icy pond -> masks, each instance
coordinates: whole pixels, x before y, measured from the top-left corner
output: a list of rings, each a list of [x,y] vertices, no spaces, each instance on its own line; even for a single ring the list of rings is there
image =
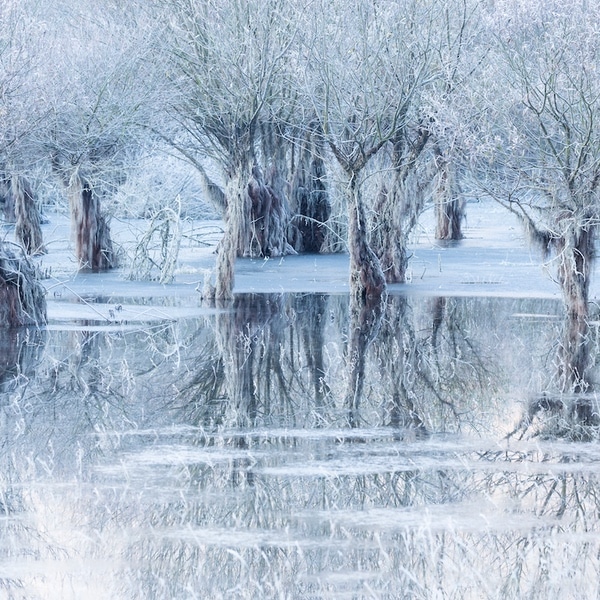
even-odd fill
[[[405,598],[596,598],[600,593],[600,428],[594,392],[556,404],[548,394],[557,375],[563,313],[559,292],[537,254],[526,245],[519,228],[494,207],[472,205],[465,240],[452,246],[438,246],[425,227],[413,241],[410,283],[391,287],[381,319],[369,333],[364,357],[349,355],[348,261],[345,255],[290,257],[280,260],[237,262],[236,300],[224,310],[204,305],[196,289],[203,269],[215,262],[210,247],[184,243],[176,283],[166,286],[124,280],[120,271],[97,275],[74,274],[64,222],[57,217],[44,227],[50,253],[46,257],[49,323],[45,331],[0,332],[0,597],[20,599]],[[357,360],[362,360],[362,387],[357,398],[348,391]]]

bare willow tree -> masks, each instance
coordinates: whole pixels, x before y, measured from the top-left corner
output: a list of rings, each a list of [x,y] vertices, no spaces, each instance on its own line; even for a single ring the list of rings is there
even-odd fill
[[[434,52],[439,48],[440,32],[439,26],[444,17],[441,3],[435,1],[421,2],[409,0],[397,5],[395,14],[388,13],[390,32],[385,46],[386,64],[390,79],[394,82],[395,104],[391,105],[401,116],[377,166],[381,172],[379,188],[373,204],[373,245],[382,265],[387,283],[403,283],[408,262],[407,240],[423,209],[432,175],[430,155],[432,117],[429,105],[425,102],[425,93],[440,76],[441,59]]]
[[[398,2],[356,0],[352,3],[327,8],[328,20],[316,20],[307,43],[312,49],[307,58],[307,87],[327,144],[346,177],[348,216],[348,241],[351,260],[351,279],[353,291],[358,297],[375,296],[381,293],[387,283],[403,282],[408,259],[407,236],[415,225],[432,187],[433,175],[431,146],[433,109],[425,94],[441,77],[447,54],[440,51],[445,12],[443,3],[432,0],[425,2],[410,0]],[[364,198],[364,180],[374,176],[380,181],[379,190],[372,198]]]
[[[379,171],[379,187],[373,203],[372,241],[388,283],[404,283],[409,255],[407,248],[408,240],[424,209],[433,203],[436,216],[436,239],[461,239],[465,203],[459,185],[460,163],[459,144],[462,124],[454,116],[453,104],[473,75],[472,63],[477,64],[477,57],[471,46],[478,29],[477,20],[481,3],[477,0],[457,0],[443,3],[434,0],[427,2],[405,2],[395,8],[403,14],[395,19],[392,40],[387,46],[390,57],[388,68],[393,76],[402,118],[401,123],[379,157],[376,166]]]
[[[476,169],[483,189],[520,218],[531,236],[555,261],[558,282],[562,290],[568,316],[568,322],[563,343],[565,351],[564,389],[580,389],[585,383],[589,283],[594,259],[594,246],[600,214],[600,116],[599,111],[600,81],[597,75],[600,64],[600,52],[595,25],[600,17],[600,5],[571,0],[538,5],[524,1],[496,3],[493,13],[489,15],[489,31],[494,35],[496,52],[479,79],[489,87],[480,87],[475,101],[484,108],[474,130],[479,149]]]
[[[45,252],[41,227],[40,207],[31,184],[37,155],[31,145],[47,115],[47,107],[43,103],[44,93],[39,84],[39,73],[47,67],[47,57],[39,40],[43,37],[46,26],[40,14],[41,10],[37,2],[19,2],[3,2],[0,8],[0,21],[2,25],[0,36],[0,203],[3,207],[5,221],[15,224],[15,237],[27,254],[40,254]],[[36,43],[30,43],[29,39],[35,39]]]
[[[435,237],[440,240],[460,240],[463,236],[462,228],[466,209],[465,195],[463,189],[465,176],[463,139],[466,126],[470,120],[457,106],[464,108],[465,96],[469,94],[471,82],[488,51],[486,42],[482,42],[482,12],[484,4],[483,0],[456,0],[443,4],[440,10],[439,31],[433,52],[439,76],[428,91],[426,103],[429,109],[431,137],[431,158],[434,162],[433,169],[435,176],[432,189],[436,228]]]
[[[390,34],[384,14],[384,5],[356,0],[348,4],[316,4],[312,6],[309,29],[305,32],[305,46],[307,50],[305,82],[308,100],[312,103],[324,141],[329,148],[344,174],[348,217],[348,247],[350,255],[350,280],[352,297],[359,306],[378,300],[385,288],[385,278],[378,258],[370,245],[367,219],[362,187],[365,168],[402,125],[402,108],[395,102],[396,84],[387,68],[389,59],[386,44]],[[326,19],[319,18],[324,14],[328,15]]]
[[[85,3],[74,6],[69,2],[58,2],[46,8],[49,25],[47,50],[57,68],[46,71],[46,96],[52,110],[39,141],[62,184],[69,201],[76,254],[80,268],[100,271],[116,266],[108,218],[101,205],[125,182],[125,167],[142,144],[137,123],[144,120],[143,110],[150,85],[143,85],[146,53],[152,31],[139,24],[140,12],[133,14],[117,3],[107,0],[101,3]]]
[[[216,298],[227,299],[232,297],[235,256],[267,256],[284,254],[292,249],[287,242],[287,223],[290,215],[280,182],[283,176],[280,157],[272,154],[285,146],[276,125],[283,120],[281,110],[289,115],[291,99],[283,75],[290,46],[293,42],[297,25],[293,22],[290,3],[283,0],[224,3],[176,0],[163,3],[171,27],[168,49],[171,81],[178,94],[171,102],[171,115],[180,127],[164,136],[206,175],[203,159],[208,156],[222,171],[225,189],[220,193],[213,180],[207,180],[207,191],[223,200],[226,205],[226,230],[218,252],[216,286]]]
[[[14,215],[18,225],[17,237],[21,237],[26,244],[28,251],[43,249],[39,227],[35,230],[27,230],[27,210],[32,208],[32,195],[14,168],[22,142],[37,124],[39,116],[36,110],[39,106],[29,96],[36,58],[36,54],[25,41],[27,32],[37,33],[31,12],[35,7],[28,4],[8,1],[0,4],[0,21],[2,25],[0,32],[0,151],[2,194]],[[35,268],[21,247],[0,240],[0,327],[13,327],[27,325],[43,325],[46,321],[46,308],[45,293],[38,280]]]

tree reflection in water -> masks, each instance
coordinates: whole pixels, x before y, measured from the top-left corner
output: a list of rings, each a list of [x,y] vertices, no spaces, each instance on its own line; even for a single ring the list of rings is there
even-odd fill
[[[46,337],[46,331],[33,327],[23,327],[19,328],[0,328],[0,392],[5,392],[30,379],[34,374],[42,355]]]
[[[600,429],[600,404],[595,391],[595,375],[596,365],[591,364],[593,355],[598,356],[598,332],[596,324],[592,327],[587,316],[581,317],[578,312],[567,308],[563,320],[561,332],[557,339],[554,369],[547,374],[546,383],[542,391],[536,394],[531,398],[517,427],[510,435],[514,435],[522,439],[540,437],[547,439],[563,439],[577,441],[591,441],[599,439]]]
[[[600,450],[579,440],[595,438],[595,420],[581,414],[563,423],[573,434],[560,437],[535,408],[529,421],[519,418],[519,402],[561,372],[548,370],[548,358],[560,337],[559,307],[548,301],[388,296],[378,315],[352,314],[346,297],[319,295],[239,295],[228,310],[210,311],[198,318],[126,328],[87,323],[72,331],[49,330],[37,354],[9,344],[0,395],[3,452],[0,472],[1,585],[12,597],[211,598],[403,597],[410,598],[501,598],[594,597],[600,568],[597,494]],[[578,398],[594,399],[589,387]]]

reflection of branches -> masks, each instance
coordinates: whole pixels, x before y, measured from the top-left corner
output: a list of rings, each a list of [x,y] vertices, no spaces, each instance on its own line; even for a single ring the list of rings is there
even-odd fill
[[[185,415],[185,421],[189,424],[202,427],[210,430],[216,426],[222,425],[224,417],[226,399],[224,390],[225,384],[225,376],[223,360],[216,343],[213,338],[208,340],[197,340],[204,342],[197,345],[198,349],[193,358],[193,364],[189,367],[192,371],[191,378],[178,387],[177,400],[178,411]]]
[[[34,375],[37,366],[41,360],[46,339],[46,331],[36,328],[5,329],[0,327],[0,392],[5,392],[19,385],[20,378],[24,377],[28,379]]]
[[[359,423],[359,412],[365,380],[366,356],[369,345],[377,338],[382,317],[383,300],[377,295],[374,299],[369,297],[365,302],[357,302],[352,298],[350,304],[350,328],[348,346],[348,364],[349,372],[345,403],[348,413],[348,424],[352,427],[357,427]]]
[[[576,394],[572,395],[543,393],[539,397],[531,399],[528,403],[526,411],[513,431],[508,434],[507,438],[514,437],[521,439],[539,438],[544,439],[564,439],[574,441],[594,441],[600,436],[600,408],[598,400],[594,395]]]
[[[222,357],[227,385],[228,409],[230,423],[237,427],[257,423],[293,426],[300,425],[299,419],[322,419],[329,388],[326,378],[323,331],[327,323],[325,316],[328,297],[289,297],[273,294],[269,295],[237,295],[232,311],[219,314],[217,318],[217,344]]]
[[[8,543],[19,548],[9,556],[21,559],[20,548],[35,546],[41,559],[52,555],[34,537],[54,522],[46,516],[57,508],[65,515],[53,545],[68,537],[85,540],[68,548],[85,563],[104,553],[115,597],[330,597],[336,595],[385,597],[400,588],[407,597],[553,597],[550,569],[568,573],[574,559],[586,577],[597,570],[596,450],[593,445],[514,442],[501,449],[496,442],[437,435],[466,421],[488,424],[491,402],[501,405],[505,415],[511,411],[498,396],[500,360],[508,358],[496,344],[498,333],[507,334],[506,305],[461,299],[427,302],[400,296],[388,298],[379,327],[355,328],[364,355],[362,388],[340,358],[349,321],[347,297],[256,295],[239,297],[230,310],[134,332],[107,330],[89,323],[85,333],[50,332],[52,343],[41,365],[35,393],[28,389],[20,434],[2,437],[4,466],[14,460],[10,486],[24,493],[8,510],[22,510],[33,531],[6,528]],[[347,391],[360,389],[360,421],[369,427],[347,428]],[[53,385],[44,377],[53,364],[62,365]],[[586,597],[572,580],[564,597]],[[384,426],[391,422],[412,428],[401,434]],[[493,357],[482,351],[485,339],[496,351]],[[474,323],[485,330],[485,337],[476,337]],[[421,422],[433,436],[419,436]]]
[[[587,319],[568,311],[563,320],[562,331],[554,344],[557,345],[556,360],[544,391],[529,400],[521,418],[515,429],[506,436],[520,439],[538,437],[545,439],[563,439],[575,441],[589,441],[597,439],[600,435],[600,409],[597,396],[593,393],[593,383],[589,374],[590,353],[595,341]]]
[[[390,390],[391,398],[388,411],[390,425],[397,427],[414,427],[421,429],[433,425],[430,399],[434,400],[442,411],[440,424],[444,423],[444,414],[449,414],[457,423],[464,411],[469,411],[458,400],[466,389],[473,390],[473,383],[477,382],[476,388],[484,393],[490,373],[482,352],[468,334],[468,309],[464,313],[460,309],[464,300],[440,298],[432,299],[432,320],[424,327],[417,321],[424,316],[415,313],[411,302],[403,296],[390,296],[387,301],[382,327],[378,337],[376,352],[380,373]]]
[[[530,510],[540,517],[551,516],[561,520],[561,528],[567,528],[573,531],[580,530],[587,531],[592,525],[600,508],[600,498],[597,493],[598,480],[595,474],[584,474],[570,469],[570,463],[584,464],[589,461],[583,456],[579,456],[576,448],[572,449],[548,446],[543,451],[534,449],[484,452],[479,456],[480,460],[498,466],[484,481],[489,493],[506,486],[510,488],[515,501],[515,510],[521,511]],[[502,471],[503,463],[508,470]],[[525,469],[518,469],[521,464]]]

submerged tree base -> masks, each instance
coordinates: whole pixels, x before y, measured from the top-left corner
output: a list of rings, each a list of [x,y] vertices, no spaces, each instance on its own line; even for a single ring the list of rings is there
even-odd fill
[[[9,327],[15,327],[27,325],[34,325],[39,326],[45,324],[47,319],[46,308],[45,292],[37,277],[34,265],[27,257],[19,246],[13,245],[5,242],[0,245],[0,326]]]

